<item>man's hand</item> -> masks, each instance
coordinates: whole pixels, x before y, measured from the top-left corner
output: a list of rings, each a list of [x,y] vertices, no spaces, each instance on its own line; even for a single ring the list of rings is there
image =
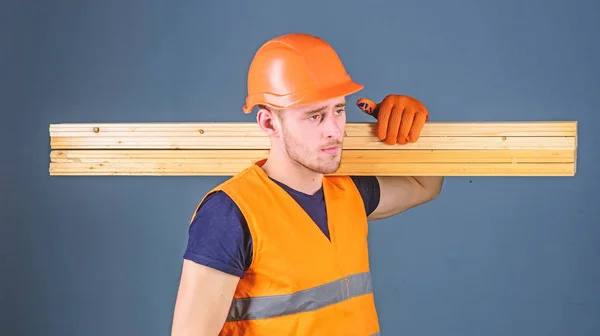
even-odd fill
[[[381,103],[378,104],[366,98],[360,98],[357,102],[357,106],[364,112],[371,115],[377,119],[377,137],[388,145],[412,143],[416,142],[419,138],[424,125],[429,120],[429,113],[425,106],[416,99],[408,96],[390,94],[383,99]]]
[[[419,139],[422,130],[429,117],[428,111],[424,105],[414,98],[403,95],[395,95],[389,94],[378,104],[366,98],[361,98],[357,101],[357,105],[361,110],[377,119],[377,137],[388,145],[414,143]],[[443,177],[377,176],[380,187],[380,202],[376,209],[369,215],[368,219],[373,220],[390,217],[411,208],[427,202],[437,197],[441,189]]]

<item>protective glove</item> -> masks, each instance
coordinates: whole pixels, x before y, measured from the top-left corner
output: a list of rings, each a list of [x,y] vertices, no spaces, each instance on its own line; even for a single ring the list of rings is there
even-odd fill
[[[362,111],[374,117],[377,121],[377,137],[388,145],[412,143],[416,142],[419,138],[424,125],[429,120],[429,112],[423,104],[414,98],[408,96],[389,94],[378,105],[373,101],[366,98],[360,98],[356,104]]]

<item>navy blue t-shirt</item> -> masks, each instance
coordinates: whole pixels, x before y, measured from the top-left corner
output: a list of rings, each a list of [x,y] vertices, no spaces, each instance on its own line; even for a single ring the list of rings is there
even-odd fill
[[[190,225],[188,243],[185,253],[184,258],[241,278],[252,261],[252,239],[245,218],[237,206],[229,196],[220,190],[207,196]],[[323,188],[319,189],[314,195],[306,194],[293,189],[280,182],[273,180],[291,195],[320,228],[324,235],[329,236]],[[379,204],[380,196],[380,190],[378,180],[373,176],[351,176],[362,197],[367,215],[371,214]]]

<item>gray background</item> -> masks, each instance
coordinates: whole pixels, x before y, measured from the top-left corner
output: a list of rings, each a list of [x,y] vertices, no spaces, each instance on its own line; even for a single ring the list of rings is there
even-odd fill
[[[348,98],[351,103],[363,95],[378,101],[390,92],[415,96],[428,106],[433,121],[579,120],[578,172],[576,177],[512,177],[447,178],[440,198],[391,219],[372,223],[370,241],[375,293],[384,335],[600,335],[600,217],[598,195],[599,134],[600,72],[600,4],[596,1],[295,1],[2,1],[0,7],[1,181],[0,272],[0,335],[168,335],[190,215],[203,194],[226,177],[49,177],[49,124],[63,122],[254,121],[254,115],[243,115],[247,68],[256,47],[277,34],[298,31],[319,35],[335,46],[355,80],[367,85],[363,92]],[[349,122],[373,121],[354,108],[349,111]]]

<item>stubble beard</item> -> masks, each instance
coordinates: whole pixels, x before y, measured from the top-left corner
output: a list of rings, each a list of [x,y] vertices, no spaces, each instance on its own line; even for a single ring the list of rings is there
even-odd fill
[[[341,152],[336,155],[321,155],[321,149],[316,149],[317,153],[312,153],[311,149],[301,143],[287,133],[284,134],[284,147],[287,154],[293,162],[313,172],[320,174],[331,174],[337,172],[341,164]],[[330,144],[326,146],[341,145],[343,141],[338,143]]]

